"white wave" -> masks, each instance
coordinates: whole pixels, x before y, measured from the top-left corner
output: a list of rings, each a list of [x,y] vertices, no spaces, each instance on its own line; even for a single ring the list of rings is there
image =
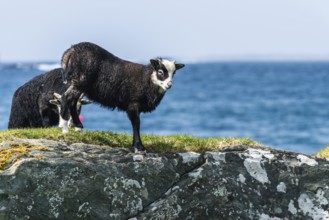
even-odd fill
[[[62,67],[61,66],[59,63],[55,63],[51,64],[47,63],[39,63],[41,64],[37,64],[35,68],[42,71],[48,71],[58,68]]]

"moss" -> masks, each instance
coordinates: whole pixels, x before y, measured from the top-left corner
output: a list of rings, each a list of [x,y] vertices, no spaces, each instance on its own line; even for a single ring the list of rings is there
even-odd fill
[[[329,146],[325,147],[324,149],[314,155],[318,158],[329,158]]]
[[[31,151],[36,150],[49,150],[46,148],[41,146],[37,146],[25,143],[21,144],[11,144],[7,147],[4,147],[0,149],[0,171],[2,171],[6,169],[12,164],[23,158],[30,158],[43,159],[42,156],[34,156],[31,152]]]
[[[105,145],[113,147],[118,147],[131,148],[132,139],[132,135],[127,134],[99,131],[87,131],[82,133],[71,130],[69,134],[65,135],[61,134],[61,129],[57,128],[49,128],[45,129],[39,128],[41,129],[19,129],[0,131],[0,141],[11,140],[15,138],[41,139],[46,139],[58,141],[63,141],[69,144],[80,142],[90,144],[101,145]],[[156,153],[163,152],[184,152],[188,151],[203,152],[209,150],[219,150],[225,147],[241,145],[260,146],[260,144],[248,138],[201,138],[185,135],[162,136],[152,135],[143,135],[142,138],[144,144],[148,151]]]

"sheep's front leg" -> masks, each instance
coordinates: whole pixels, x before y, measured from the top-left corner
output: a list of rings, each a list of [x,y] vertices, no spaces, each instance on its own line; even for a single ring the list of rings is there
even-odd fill
[[[134,147],[135,151],[135,153],[146,153],[146,150],[142,143],[142,141],[140,137],[140,116],[139,112],[137,108],[131,108],[127,113],[132,125],[133,131],[133,142],[132,146]]]
[[[63,128],[62,132],[64,133],[68,133],[68,121],[71,115],[71,117],[76,130],[82,130],[83,126],[79,118],[79,116],[76,108],[78,99],[79,98],[81,93],[73,88],[74,87],[70,86],[67,91],[63,94],[62,99],[61,106],[61,110],[60,114],[63,120]]]

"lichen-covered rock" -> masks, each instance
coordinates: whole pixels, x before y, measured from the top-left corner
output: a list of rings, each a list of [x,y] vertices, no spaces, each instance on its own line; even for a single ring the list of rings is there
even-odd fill
[[[259,149],[240,147],[219,152],[208,152],[201,154],[191,152],[176,154],[148,154],[142,157],[132,154],[125,149],[83,144],[75,144],[69,145],[65,143],[45,140],[17,140],[13,143],[23,143],[44,147],[35,149],[27,156],[14,164],[0,174],[0,219],[142,219],[320,219],[329,219],[329,177],[329,162],[323,159],[315,159],[309,156],[269,149]],[[3,142],[0,147],[8,147],[12,142]]]

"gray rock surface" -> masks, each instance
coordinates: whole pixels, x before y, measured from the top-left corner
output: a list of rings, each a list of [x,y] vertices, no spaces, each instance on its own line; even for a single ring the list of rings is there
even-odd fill
[[[323,159],[315,159],[309,156],[270,149],[259,149],[241,146],[221,152],[208,152],[201,154],[191,152],[176,154],[148,154],[144,156],[137,156],[124,149],[90,145],[79,143],[69,145],[65,143],[45,140],[14,140],[16,142],[48,147],[46,151],[33,150],[30,156],[15,163],[0,174],[0,219],[132,219],[274,219],[329,219],[329,162]],[[12,142],[2,142],[0,148],[8,148]]]

